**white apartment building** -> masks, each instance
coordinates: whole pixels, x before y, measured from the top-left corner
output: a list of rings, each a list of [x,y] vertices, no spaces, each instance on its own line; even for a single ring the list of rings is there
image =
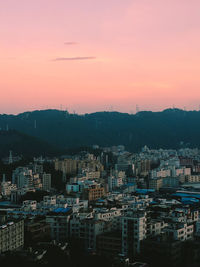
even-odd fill
[[[122,217],[122,252],[125,256],[132,257],[136,254],[140,252],[140,242],[144,239],[146,238],[147,230],[147,223],[146,214],[144,211],[140,211],[136,212],[131,211]]]
[[[150,174],[151,178],[157,178],[162,177],[160,178],[171,177],[177,177],[183,175],[191,175],[191,168],[181,167],[183,168],[177,168],[174,166],[168,166],[164,168],[159,168],[151,171]]]
[[[118,217],[121,216],[121,209],[114,208],[110,209],[111,210],[104,208],[106,209],[102,208],[104,209],[95,210],[94,214],[94,218],[98,220],[111,221],[114,217]]]
[[[24,243],[24,222],[23,220],[19,220],[14,222],[15,221],[8,222],[2,225],[0,225],[0,253],[6,252],[9,251],[13,251],[23,247]]]
[[[5,182],[5,181],[1,183],[1,194],[4,196],[10,196],[12,191],[16,191],[17,189],[16,185],[13,184],[9,181]]]
[[[194,231],[194,226],[193,224],[189,225],[185,223],[174,223],[170,224],[163,230],[168,233],[168,235],[172,237],[174,240],[178,240],[182,241],[191,240],[193,239]]]
[[[198,221],[199,217],[199,211],[197,210],[193,210],[181,208],[179,208],[175,209],[175,210],[171,212],[171,214],[170,218],[171,218],[173,222],[179,222],[192,224]]]
[[[161,234],[161,233],[165,227],[167,227],[168,224],[163,221],[155,220],[151,220],[149,226],[147,230],[148,230],[148,235],[157,235]]]
[[[17,188],[29,187],[30,183],[31,185],[32,179],[32,170],[31,170],[26,167],[18,167],[17,169],[13,171],[12,179],[12,183],[17,185]]]
[[[27,201],[23,201],[23,204],[22,209],[25,211],[32,211],[37,209],[37,201],[33,200],[25,200]]]
[[[91,172],[86,172],[86,178],[89,179],[100,179],[101,175],[101,172],[99,171],[95,171]]]
[[[187,175],[185,180],[187,181],[185,182],[192,183],[199,183],[200,181],[200,175]]]

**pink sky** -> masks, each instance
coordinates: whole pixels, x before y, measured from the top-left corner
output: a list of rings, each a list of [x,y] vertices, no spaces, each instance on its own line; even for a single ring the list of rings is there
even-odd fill
[[[112,109],[125,112],[134,112],[137,103],[141,110],[161,110],[174,105],[179,108],[198,109],[200,104],[200,55],[199,51],[200,43],[200,0],[192,0],[93,0],[8,0],[0,2],[0,113],[17,113],[34,109],[61,108],[81,113]]]

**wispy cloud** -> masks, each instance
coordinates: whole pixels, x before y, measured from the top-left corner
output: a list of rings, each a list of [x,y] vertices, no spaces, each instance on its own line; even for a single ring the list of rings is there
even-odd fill
[[[55,61],[73,61],[88,60],[92,60],[97,58],[92,56],[88,56],[86,57],[59,57],[52,60]]]
[[[64,42],[65,45],[77,45],[79,43],[75,42],[71,42],[73,41],[69,42]]]

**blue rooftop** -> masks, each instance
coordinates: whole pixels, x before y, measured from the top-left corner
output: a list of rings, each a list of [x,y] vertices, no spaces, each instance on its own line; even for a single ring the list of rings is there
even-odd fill
[[[151,201],[153,202],[150,202],[150,204],[157,204],[159,203],[155,201]]]
[[[128,187],[131,186],[135,186],[136,184],[137,183],[132,183],[130,182],[126,184]]]
[[[70,210],[72,209],[70,208],[57,208],[53,210],[53,212],[58,213],[66,213]]]
[[[182,198],[181,201],[184,202],[198,203],[199,203],[199,200],[194,198]]]
[[[194,194],[180,193],[176,193],[171,196],[174,196],[182,197],[185,198],[183,197],[188,198],[195,198],[200,199],[200,195],[198,194]]]
[[[105,200],[103,199],[99,199],[96,201],[101,202],[105,202]]]
[[[136,189],[136,193],[143,194],[151,193],[155,192],[155,189]]]
[[[4,202],[0,202],[0,205],[5,206],[11,205],[12,203],[8,201],[2,201]]]

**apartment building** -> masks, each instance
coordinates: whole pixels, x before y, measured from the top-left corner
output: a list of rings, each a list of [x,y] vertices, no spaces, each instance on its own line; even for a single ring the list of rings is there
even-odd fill
[[[123,185],[123,178],[121,177],[109,176],[108,179],[108,185],[109,191],[113,191],[112,190],[117,188]]]
[[[89,251],[96,251],[96,245],[97,235],[101,234],[105,232],[109,232],[110,230],[109,226],[111,224],[101,220],[96,220],[92,218],[90,219],[85,219],[80,221],[79,229],[80,233],[80,239],[82,239],[84,244],[85,249]]]
[[[37,209],[37,201],[33,200],[25,200],[27,201],[23,201],[23,206],[22,207],[23,211],[32,211]]]
[[[3,181],[1,184],[1,194],[6,197],[9,197],[10,196],[12,191],[16,191],[17,189],[16,185],[13,184],[9,181]]]
[[[89,201],[93,201],[98,199],[104,196],[105,196],[105,191],[104,187],[103,187],[99,184],[95,184],[97,185],[93,185],[85,189],[84,190],[84,198],[88,200]]]
[[[173,224],[169,224],[164,230],[173,240],[177,240],[182,241],[191,240],[193,239],[194,231],[194,225],[190,225],[186,223],[171,223]]]
[[[140,243],[142,240],[146,238],[147,228],[147,223],[146,212],[142,211],[137,211],[135,212],[131,211],[126,214],[126,215],[122,217],[122,254],[123,254],[131,258],[135,255],[140,252]]]
[[[150,179],[149,182],[149,188],[151,189],[155,189],[157,192],[163,185],[163,179],[161,178],[153,178],[155,179]]]
[[[61,171],[66,174],[76,174],[77,172],[77,160],[69,158],[62,160],[56,160],[55,163],[55,169]]]
[[[96,179],[100,179],[101,175],[101,172],[99,171],[92,171],[90,172],[86,172],[86,178],[89,179],[93,179],[91,180]]]
[[[22,220],[10,221],[0,226],[0,253],[3,253],[7,251],[11,251],[16,250],[23,247],[24,243],[24,221]]]
[[[187,175],[185,181],[189,183],[199,183],[200,181],[200,175]]]
[[[69,236],[69,224],[70,216],[72,213],[72,209],[70,208],[57,208],[51,212],[48,213],[46,217],[46,223],[48,223],[50,225],[51,237],[53,240],[60,241],[65,241]]]
[[[42,176],[42,189],[45,191],[50,191],[51,189],[51,174],[43,173]]]

